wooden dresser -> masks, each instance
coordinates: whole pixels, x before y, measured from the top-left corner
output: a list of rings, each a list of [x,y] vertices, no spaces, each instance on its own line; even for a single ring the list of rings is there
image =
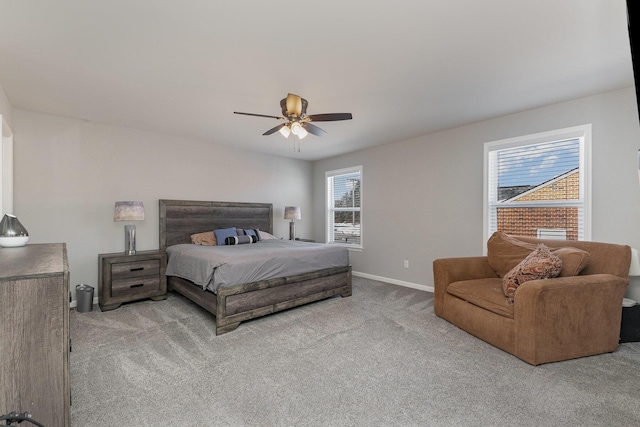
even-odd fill
[[[0,415],[14,411],[18,413],[28,412],[38,422],[48,427],[59,427],[70,426],[69,342],[69,273],[65,243],[53,244],[36,244],[13,248],[0,248]]]

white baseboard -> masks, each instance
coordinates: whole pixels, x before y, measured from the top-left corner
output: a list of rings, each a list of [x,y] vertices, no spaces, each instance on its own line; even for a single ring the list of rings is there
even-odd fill
[[[392,284],[406,287],[424,291],[434,293],[434,287],[394,279],[363,273],[354,271],[352,274],[354,276],[370,279]]]

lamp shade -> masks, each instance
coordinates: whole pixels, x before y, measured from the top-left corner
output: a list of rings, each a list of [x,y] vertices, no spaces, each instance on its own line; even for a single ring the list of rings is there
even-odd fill
[[[16,216],[9,214],[5,214],[0,224],[0,246],[7,247],[16,247],[23,246],[27,243],[29,236],[27,231],[17,218]]]
[[[298,122],[293,122],[291,125],[291,132],[295,135],[300,139],[302,139],[307,136],[307,132],[302,125]]]
[[[120,201],[115,203],[114,221],[129,221],[144,220],[145,218],[143,202],[129,201]]]
[[[290,136],[291,131],[288,125],[284,125],[279,131],[285,138],[288,138],[289,134]]]
[[[284,215],[284,219],[297,220],[301,219],[301,212],[300,207],[292,206],[288,206],[286,207],[285,208]]]

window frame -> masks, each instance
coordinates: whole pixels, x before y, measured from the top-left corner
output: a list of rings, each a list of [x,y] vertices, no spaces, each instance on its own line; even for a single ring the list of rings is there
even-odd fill
[[[14,140],[12,131],[4,116],[0,113],[0,217],[8,213],[13,215],[13,195],[14,191],[13,166],[13,162]]]
[[[592,198],[591,191],[591,180],[592,170],[591,153],[592,137],[591,124],[577,126],[489,142],[484,143],[483,186],[483,241],[486,242],[490,236],[490,218],[489,211],[491,204],[489,192],[490,155],[494,152],[501,150],[570,139],[581,139],[580,148],[579,166],[583,213],[583,229],[582,240],[591,241]],[[567,203],[554,203],[570,205],[575,204],[572,200]],[[484,250],[486,255],[486,244]]]
[[[363,209],[363,165],[349,167],[325,172],[325,192],[326,196],[325,213],[325,240],[327,244],[341,245],[351,250],[363,250],[363,217],[362,213]],[[359,212],[360,218],[360,240],[358,244],[350,244],[332,240],[332,221],[333,215],[336,209],[333,205],[334,201],[333,194],[333,178],[343,175],[347,175],[359,172],[360,180],[360,207],[355,209],[338,208],[338,211],[354,211]]]

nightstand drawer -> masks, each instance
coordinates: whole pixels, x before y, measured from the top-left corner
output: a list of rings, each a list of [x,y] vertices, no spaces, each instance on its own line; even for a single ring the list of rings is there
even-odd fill
[[[152,291],[156,291],[160,290],[160,277],[156,274],[155,276],[139,277],[112,280],[111,295],[112,297],[132,295],[140,294]]]
[[[121,279],[155,275],[158,276],[160,268],[160,260],[154,259],[156,260],[148,260],[136,262],[118,263],[112,264],[111,269],[111,274],[114,281]]]
[[[113,310],[122,304],[149,298],[157,301],[167,299],[167,287],[166,272],[167,256],[166,252],[157,250],[140,251],[132,255],[121,253],[99,254],[98,258],[99,270],[99,306],[102,311]]]

